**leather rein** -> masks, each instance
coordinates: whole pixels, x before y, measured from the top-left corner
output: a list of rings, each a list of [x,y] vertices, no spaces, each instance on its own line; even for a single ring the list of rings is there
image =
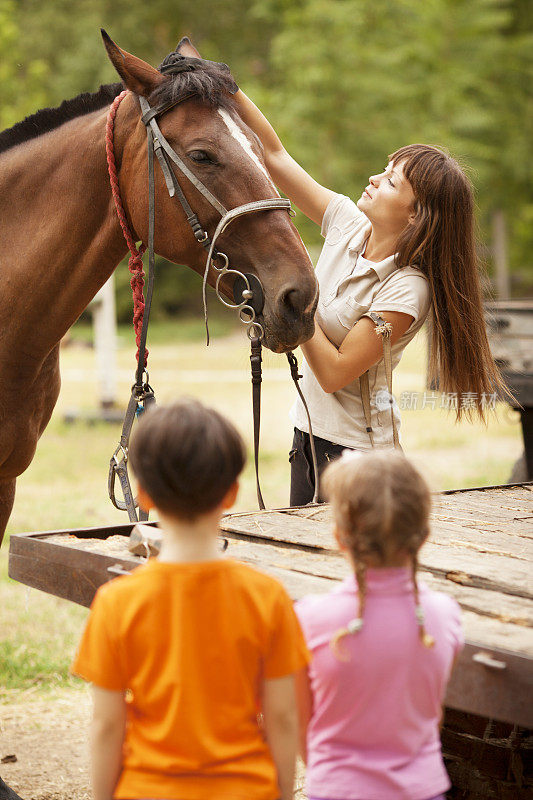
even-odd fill
[[[110,499],[116,508],[127,511],[131,522],[144,521],[149,517],[141,508],[137,514],[138,504],[132,493],[127,467],[129,442],[134,420],[155,402],[154,392],[148,381],[146,344],[155,273],[154,233],[155,229],[155,199],[154,154],[159,164],[170,196],[178,199],[197,241],[207,252],[202,288],[207,340],[209,345],[208,314],[206,288],[210,267],[218,273],[215,285],[216,296],[225,306],[235,309],[246,330],[251,343],[252,392],[254,425],[254,455],[258,504],[260,509],[265,508],[259,482],[258,459],[260,424],[261,350],[264,331],[256,316],[263,310],[264,294],[260,280],[254,275],[231,268],[228,256],[215,248],[217,240],[234,220],[244,215],[260,211],[285,210],[291,214],[290,200],[281,197],[249,202],[228,211],[188,167],[164,137],[156,119],[178,104],[192,97],[192,93],[152,108],[144,97],[138,96],[147,136],[149,190],[148,279],[146,298],[141,306],[142,325],[138,342],[137,364],[135,379],[123,424],[119,443],[110,460],[108,487]],[[145,248],[137,250],[127,223],[119,192],[117,176],[111,173],[114,166],[113,141],[113,122],[117,107],[128,92],[124,91],[116,98],[109,111],[107,139],[109,172],[118,216],[134,261],[140,261]],[[186,198],[174,173],[173,164],[188,179],[221,216],[212,238],[202,226]],[[293,380],[305,407],[311,432],[310,416],[298,382],[300,378],[296,357],[291,351],[287,355]],[[227,301],[221,294],[220,283],[224,276],[233,276],[233,303]],[[318,472],[313,439],[310,435],[315,481],[314,503],[318,501]],[[164,71],[176,73],[196,68],[185,60]],[[124,500],[116,498],[115,485],[118,476]],[[140,278],[142,287],[142,261]]]

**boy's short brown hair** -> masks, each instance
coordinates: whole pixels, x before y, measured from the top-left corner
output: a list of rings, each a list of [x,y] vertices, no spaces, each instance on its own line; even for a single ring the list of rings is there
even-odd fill
[[[130,463],[140,484],[161,511],[180,518],[192,519],[217,507],[242,471],[246,457],[244,443],[240,435],[231,422],[215,410],[207,407],[195,399],[182,399],[168,406],[160,406],[145,413],[139,423],[132,440],[129,452]]]

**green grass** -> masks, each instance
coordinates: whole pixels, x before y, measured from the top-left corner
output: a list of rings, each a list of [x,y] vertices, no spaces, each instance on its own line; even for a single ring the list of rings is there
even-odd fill
[[[36,602],[26,593],[28,601],[26,609],[18,599],[5,604],[2,614],[16,615],[17,625],[10,628],[8,635],[0,641],[0,701],[11,695],[10,690],[36,687],[48,689],[68,685],[76,685],[80,682],[68,673],[68,669],[76,647],[87,612],[83,609],[42,594],[42,602]],[[0,599],[4,602],[9,592],[9,587],[0,583]]]
[[[203,316],[198,315],[194,317],[180,317],[179,321],[167,320],[160,320],[150,323],[148,338],[148,345],[157,345],[172,342],[176,344],[205,341],[206,335],[206,330]],[[238,323],[232,315],[223,313],[217,307],[216,312],[209,311],[209,326],[210,336],[216,338],[228,335],[238,327]],[[83,318],[70,329],[69,336],[73,342],[91,345],[93,340],[92,324]],[[119,343],[126,347],[132,336],[132,324],[119,324],[117,332]]]
[[[7,533],[67,529],[127,522],[126,515],[113,508],[107,496],[107,468],[120,434],[119,424],[77,422],[66,425],[64,415],[73,409],[83,415],[98,412],[98,395],[94,352],[82,344],[90,331],[76,325],[70,345],[61,351],[63,389],[51,422],[42,438],[32,465],[18,481],[16,502]],[[164,403],[184,394],[196,396],[229,416],[243,433],[249,448],[249,460],[241,482],[237,510],[257,509],[251,453],[252,439],[251,394],[249,371],[249,346],[244,330],[234,326],[232,314],[222,321],[222,336],[213,323],[211,345],[205,348],[203,320],[155,323],[151,329],[149,371],[158,401]],[[41,690],[70,684],[68,670],[87,610],[16,583],[7,577],[7,546],[0,549],[0,684],[6,694],[36,686]],[[402,412],[402,435],[406,453],[416,462],[435,490],[505,482],[522,450],[519,416],[501,403],[486,427],[479,423],[455,425],[453,416],[438,408]],[[295,395],[285,357],[264,353],[261,477],[263,492],[268,507],[284,506],[288,502],[289,468],[287,454],[293,434],[287,414]],[[403,391],[424,391],[425,341],[423,334],[410,344],[396,373],[394,391],[398,399]],[[132,330],[120,329],[118,354],[117,401],[123,407],[128,400],[135,364]]]

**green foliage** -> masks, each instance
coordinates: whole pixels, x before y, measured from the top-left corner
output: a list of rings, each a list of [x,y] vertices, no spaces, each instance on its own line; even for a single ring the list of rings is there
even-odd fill
[[[48,67],[44,58],[30,56],[25,58],[24,48],[21,43],[21,29],[20,18],[17,14],[17,3],[13,0],[0,0],[0,128],[11,126],[32,110],[46,104],[48,94],[41,88],[47,77]]]
[[[357,197],[371,173],[383,167],[387,154],[408,142],[423,141],[447,147],[462,164],[466,164],[476,187],[484,234],[488,238],[490,215],[495,208],[504,208],[511,223],[512,261],[516,267],[532,266],[533,227],[524,222],[533,199],[533,167],[531,139],[533,120],[533,22],[525,11],[527,4],[496,0],[406,0],[345,0],[335,3],[319,0],[284,3],[279,0],[257,0],[254,6],[263,19],[278,17],[280,25],[272,44],[272,63],[275,85],[261,95],[262,103],[290,150],[320,182]]]
[[[203,313],[202,300],[202,281],[201,277],[185,266],[179,266],[160,258],[156,258],[156,289],[154,293],[151,318],[158,319],[186,312],[199,314]],[[117,318],[120,323],[131,322],[133,312],[132,295],[130,284],[130,275],[126,260],[120,264],[115,273],[117,305]],[[148,258],[144,259],[146,273]]]
[[[202,277],[185,266],[172,263],[161,257],[156,257],[156,281],[151,310],[151,320],[157,320],[194,315],[203,327]],[[131,323],[133,312],[132,290],[130,284],[131,275],[128,269],[126,258],[117,268],[115,272],[117,321],[122,324]],[[221,320],[223,326],[226,319],[235,322],[236,318],[233,314],[229,314],[215,297],[212,289],[208,287],[207,291],[209,314],[211,320]],[[148,265],[148,256],[144,260],[146,273]]]
[[[0,0],[0,125],[8,126],[36,109],[117,79],[100,42],[100,25],[123,47],[156,65],[187,34],[206,57],[229,62],[238,82],[259,103],[276,127],[290,152],[322,183],[357,198],[371,173],[383,167],[387,154],[407,142],[424,141],[446,146],[468,169],[476,188],[483,239],[489,244],[491,213],[504,208],[509,226],[511,266],[517,271],[533,273],[533,164],[531,140],[533,125],[533,17],[530,0],[271,0],[238,0],[213,8],[212,0],[151,0],[45,0]],[[197,311],[196,277],[189,271],[158,262],[164,297],[156,313],[177,313],[186,305]],[[318,228],[300,217],[296,220],[309,244],[319,243]],[[128,304],[127,270],[121,267],[119,306],[124,318]]]

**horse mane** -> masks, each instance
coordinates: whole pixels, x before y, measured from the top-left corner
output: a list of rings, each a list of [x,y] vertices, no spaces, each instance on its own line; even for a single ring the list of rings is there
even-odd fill
[[[231,96],[236,87],[228,67],[224,64],[197,59],[186,59],[175,51],[167,56],[159,67],[163,72],[168,71],[168,80],[163,83],[149,97],[151,105],[172,101],[193,93],[208,105],[229,108],[233,107]],[[124,88],[122,83],[101,85],[96,93],[82,93],[72,99],[63,101],[59,107],[40,110],[0,133],[0,153],[22,143],[38,137],[59,127],[66,122],[100,109],[110,104]],[[172,75],[172,67],[184,61],[196,62],[196,68],[192,71],[182,72]]]
[[[22,143],[38,137],[59,127],[66,122],[100,109],[110,104],[117,95],[122,91],[123,86],[120,82],[101,86],[96,93],[81,93],[75,98],[63,101],[59,107],[42,109],[31,115],[0,133],[0,153]]]

